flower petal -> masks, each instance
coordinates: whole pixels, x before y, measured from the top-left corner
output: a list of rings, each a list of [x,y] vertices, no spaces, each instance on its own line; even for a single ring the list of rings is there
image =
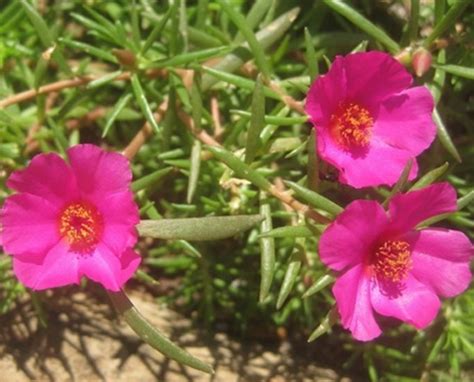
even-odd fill
[[[122,253],[126,248],[131,247],[137,242],[137,233],[135,227],[139,222],[139,212],[137,206],[133,200],[133,194],[130,192],[120,192],[110,196],[101,203],[99,208],[104,220],[104,230],[102,240],[114,253]]]
[[[370,279],[364,273],[363,265],[357,265],[338,278],[333,288],[333,292],[335,296],[343,327],[351,331],[352,335],[357,339],[363,341],[369,341],[381,334],[381,330],[374,318],[374,313],[370,301]]]
[[[23,260],[32,259],[42,259],[45,255],[60,239],[59,232],[57,226],[58,209],[47,201],[37,196],[30,194],[15,194],[7,198],[1,211],[0,222],[2,226],[2,241],[4,249],[7,253],[17,256],[22,256]]]
[[[387,145],[385,142],[373,139],[368,149],[361,152],[353,152],[341,149],[333,141],[328,132],[325,131],[318,135],[318,153],[320,157],[334,166],[339,170],[339,181],[356,188],[381,185],[383,184],[392,185],[396,183],[408,161],[413,158],[412,154],[406,150]],[[418,167],[416,161],[414,161],[409,178],[410,180],[416,177]]]
[[[337,56],[327,74],[319,76],[317,80],[312,84],[308,92],[305,109],[312,121],[317,127],[322,124],[325,125],[334,111],[338,106],[340,102],[344,100],[345,94],[345,86],[346,82],[343,64],[344,58],[340,56]]]
[[[132,177],[130,166],[127,158],[120,154],[115,152],[106,152],[97,146],[89,144],[81,144],[71,148],[67,151],[73,171],[76,177],[78,186],[84,198],[90,200],[98,205],[104,199],[111,194],[119,192],[125,192],[129,190]]]
[[[373,137],[382,140],[388,145],[407,150],[413,156],[417,156],[431,144],[435,137],[436,133],[436,128],[432,118],[432,113],[434,105],[433,97],[430,92],[426,87],[421,86],[409,89],[388,98],[381,105],[373,129]]]
[[[399,194],[393,197],[389,204],[390,218],[392,222],[391,231],[397,233],[403,233],[409,231],[418,224],[431,217],[448,212],[453,212],[457,210],[456,190],[448,183],[444,182],[431,185],[422,189],[413,191],[403,194]]]
[[[412,82],[412,77],[404,67],[390,55],[386,53],[377,51],[355,53],[345,56],[343,64],[347,81],[347,98],[351,101],[355,101],[367,107],[372,104],[380,102],[387,97],[400,92],[410,86]]]
[[[94,252],[89,256],[84,256],[79,259],[79,274],[99,283],[105,288],[112,291],[119,291],[123,285],[133,274],[136,270],[141,260],[141,259],[133,250],[129,249],[120,257],[115,254],[105,245],[99,244]]]
[[[68,251],[68,248],[63,241],[60,241],[47,253],[43,260],[39,263],[32,262],[14,257],[13,260],[13,270],[18,279],[26,286],[34,290],[41,290],[50,288],[59,287],[71,284],[79,284],[80,280],[78,272],[78,260],[76,255]]]
[[[381,205],[374,201],[360,200],[356,200],[348,205],[344,211],[338,215],[336,219],[324,232],[321,237],[319,244],[319,252],[322,262],[332,269],[339,270],[362,263],[371,252],[380,234],[386,230],[388,223],[388,218]]]
[[[433,321],[437,314],[441,304],[435,292],[429,287],[419,281],[413,276],[409,274],[401,287],[388,288],[376,282],[373,283],[370,293],[372,305],[376,312],[385,316],[394,317],[414,326],[418,329],[423,329]]]
[[[429,286],[433,289],[440,295],[446,297],[452,297],[461,293],[467,289],[472,279],[469,263],[474,254],[474,248],[467,237],[462,232],[453,230],[443,229],[427,229],[411,233],[404,238],[411,245],[413,266],[412,273],[419,281]]]
[[[11,174],[7,182],[8,187],[22,193],[26,193],[38,196],[48,201],[52,204],[60,207],[78,196],[77,186],[71,169],[61,157],[54,153],[36,155],[25,169],[16,171]]]

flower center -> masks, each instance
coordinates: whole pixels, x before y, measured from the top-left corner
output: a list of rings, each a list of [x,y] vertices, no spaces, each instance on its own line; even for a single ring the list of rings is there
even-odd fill
[[[411,254],[409,245],[407,242],[398,240],[394,241],[388,240],[377,248],[372,259],[372,265],[377,277],[383,281],[388,281],[397,283],[405,279],[412,265]]]
[[[355,103],[342,103],[331,116],[330,121],[330,131],[337,144],[346,149],[357,148],[363,148],[368,145],[373,124],[373,118],[367,109]]]
[[[66,239],[72,251],[82,253],[89,253],[93,251],[99,241],[103,231],[103,220],[102,216],[92,204],[83,201],[72,203],[66,206],[60,215],[59,220],[59,229],[60,235]]]

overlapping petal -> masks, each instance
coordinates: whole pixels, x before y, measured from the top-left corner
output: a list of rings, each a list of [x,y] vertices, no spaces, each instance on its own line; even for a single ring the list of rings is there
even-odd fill
[[[34,290],[41,290],[51,288],[59,287],[71,284],[79,284],[80,280],[78,270],[79,258],[77,254],[70,252],[67,244],[63,241],[59,241],[54,247],[49,250],[45,257],[37,263],[29,260],[23,260],[15,255],[13,259],[13,266],[14,272],[20,281],[26,286]]]
[[[21,193],[26,193],[38,196],[57,206],[63,205],[71,200],[78,198],[79,195],[75,178],[72,170],[60,156],[54,153],[48,153],[35,156],[25,169],[16,171],[11,174],[7,182],[8,187]]]
[[[99,204],[111,194],[119,192],[125,192],[129,190],[132,174],[128,160],[122,154],[111,152],[107,152],[94,145],[88,144],[82,144],[70,148],[67,152],[73,172],[76,178],[79,189],[83,197]]]
[[[43,258],[46,254],[60,239],[59,233],[57,229],[57,220],[58,208],[54,205],[39,196],[23,193],[25,194],[16,194],[7,198],[1,211],[2,239],[2,244],[6,252],[32,261],[36,261]]]
[[[409,87],[412,82],[412,77],[400,63],[388,54],[377,51],[371,51],[369,52],[360,52],[348,55],[343,58],[344,62],[344,68],[347,84],[347,98],[351,100],[359,100],[362,104],[367,105],[381,102],[389,96],[400,92]]]
[[[79,275],[84,276],[103,285],[107,289],[113,291],[119,291],[121,287],[133,274],[139,266],[141,259],[133,250],[128,250],[119,256],[113,252],[104,244],[99,244],[92,255],[80,257],[78,268]]]
[[[444,182],[431,185],[422,189],[403,194],[399,194],[392,198],[389,205],[390,218],[392,222],[391,229],[394,233],[400,233],[407,232],[412,229],[417,225],[427,219],[434,216],[449,212],[454,212],[457,208],[457,202],[455,189],[448,183]]]
[[[418,329],[422,329],[429,325],[435,318],[439,310],[441,304],[439,299],[433,289],[419,281],[413,275],[409,275],[400,286],[393,286],[390,288],[380,284],[373,284],[370,293],[371,302],[373,307],[379,314],[399,319],[414,326]]]
[[[474,249],[468,238],[461,232],[453,230],[441,229],[425,229],[418,232],[414,232],[405,237],[412,249],[412,255],[413,267],[412,274],[421,282],[431,287],[438,294],[445,297],[451,297],[459,294],[467,289],[472,278],[469,264],[474,255]]]
[[[429,90],[425,87],[413,87],[390,97],[380,104],[376,121],[373,128],[373,138],[382,141],[389,146],[402,149],[408,151],[411,156],[416,156],[429,147],[436,135],[436,128],[431,116],[434,105],[432,96]]]
[[[373,201],[358,200],[351,203],[326,230],[320,239],[319,248],[319,253],[322,261],[331,268],[338,271],[362,263],[372,250],[378,237],[387,229],[388,221],[387,215],[383,209],[378,203]]]
[[[375,319],[370,296],[371,282],[369,277],[363,273],[365,272],[363,265],[359,264],[349,270],[338,278],[333,288],[333,292],[336,299],[338,311],[344,328],[349,329],[355,338],[362,341],[368,341],[380,335],[381,330]]]

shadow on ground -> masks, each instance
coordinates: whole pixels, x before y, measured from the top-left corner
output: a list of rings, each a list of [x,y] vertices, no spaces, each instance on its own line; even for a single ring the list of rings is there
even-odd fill
[[[131,292],[131,298],[140,311],[157,327],[190,352],[213,365],[216,373],[210,376],[168,360],[142,342],[124,323],[117,319],[104,293],[89,287],[86,293],[75,288],[66,288],[37,295],[37,299],[46,301],[47,311],[42,312],[47,325],[42,325],[30,300],[20,301],[14,310],[0,318],[0,367],[2,380],[17,382],[35,380],[58,382],[67,381],[194,381],[270,381],[274,382],[293,381],[350,381],[346,378],[340,378],[333,370],[318,367],[288,342],[266,344],[249,341],[242,343],[232,339],[223,333],[215,333],[211,336],[193,327],[190,320],[164,307],[160,307],[152,301],[144,300],[141,294]]]

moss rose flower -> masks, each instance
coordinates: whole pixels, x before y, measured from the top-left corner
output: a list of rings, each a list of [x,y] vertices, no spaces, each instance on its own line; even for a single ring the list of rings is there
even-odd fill
[[[366,200],[358,200],[351,203],[324,232],[319,243],[319,251],[322,262],[335,271],[341,272],[333,288],[342,324],[356,339],[366,341],[381,335],[381,330],[375,319],[374,311],[383,316],[395,317],[420,329],[424,328],[434,320],[440,307],[439,296],[452,297],[466,290],[472,278],[469,265],[474,251],[469,239],[460,231],[438,228],[414,229],[419,223],[433,216],[457,210],[455,189],[447,183],[440,183],[419,190],[397,195],[390,202],[388,215],[378,202]]]
[[[434,103],[429,90],[423,86],[410,88],[412,77],[399,62],[386,53],[373,51],[336,57],[328,73],[317,78],[309,90],[305,108],[317,131],[317,149],[320,156],[339,170],[339,181],[357,188],[385,184],[394,185],[408,161],[417,156],[428,147],[434,139],[436,130],[432,118]],[[417,176],[417,166],[415,161],[410,174],[410,180]]]
[[[72,147],[67,151],[69,163],[54,153],[36,155],[26,169],[11,174],[7,186],[19,192],[6,198],[0,217],[3,249],[13,257],[13,270],[20,281],[28,287],[37,290],[79,283],[82,275],[101,284],[108,290],[118,291],[133,274],[140,263],[140,257],[132,248],[138,239],[135,226],[139,221],[138,208],[134,202],[130,187],[132,176],[128,160],[121,154],[104,151],[97,146],[86,144]]]

